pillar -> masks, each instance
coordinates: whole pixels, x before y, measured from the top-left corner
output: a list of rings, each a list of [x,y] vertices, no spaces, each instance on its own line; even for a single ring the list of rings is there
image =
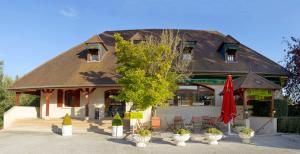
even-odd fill
[[[50,116],[49,115],[50,101],[51,96],[54,90],[54,89],[49,90],[51,89],[45,89],[47,90],[43,90],[41,91],[45,94],[46,104],[46,117]]]

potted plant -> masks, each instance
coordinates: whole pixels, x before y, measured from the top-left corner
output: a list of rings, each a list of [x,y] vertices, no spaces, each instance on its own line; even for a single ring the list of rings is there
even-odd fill
[[[69,114],[66,114],[63,120],[62,127],[62,136],[71,136],[72,134],[72,127],[71,116],[70,118]]]
[[[251,129],[249,128],[244,127],[244,129],[243,127],[239,133],[239,136],[242,140],[243,143],[249,144],[250,143],[250,139],[253,137],[255,132]]]
[[[185,146],[186,144],[185,142],[189,140],[190,138],[190,131],[189,131],[185,129],[182,128],[177,131],[176,132],[173,136],[174,141],[175,141],[177,146]]]
[[[116,115],[115,115],[113,120],[112,121],[112,136],[118,138],[122,138],[123,136],[123,123],[121,118],[119,114],[120,113],[116,113]]]
[[[139,147],[146,147],[149,142],[151,138],[151,131],[147,129],[141,129],[136,133],[138,134],[134,134],[133,139],[136,143],[136,146]]]
[[[216,128],[209,128],[205,134],[205,138],[208,140],[210,145],[216,145],[218,144],[218,140],[220,140],[222,138],[223,134],[221,131]]]

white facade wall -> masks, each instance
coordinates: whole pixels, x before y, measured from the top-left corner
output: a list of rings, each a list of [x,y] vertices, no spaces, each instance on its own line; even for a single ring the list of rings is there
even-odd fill
[[[223,91],[224,85],[206,85],[209,87],[213,89],[214,89],[215,93],[215,106],[222,106],[222,104],[223,96],[220,96],[220,93]]]
[[[4,113],[3,118],[3,125],[4,129],[6,129],[10,127],[10,126],[15,120],[20,119],[37,119],[38,117],[38,112],[39,108],[26,106],[15,106],[13,107]]]
[[[64,117],[67,112],[73,118],[85,118],[85,108],[86,100],[84,95],[81,91],[80,103],[80,107],[65,107],[63,102],[63,107],[57,107],[57,90],[54,90],[54,91],[50,98],[49,113],[49,117],[46,117],[46,99],[45,94],[41,93],[40,106],[41,104],[40,113],[40,117],[43,118],[60,118]],[[89,105],[89,118],[94,119],[95,115],[95,107],[101,108],[100,109],[100,114],[99,118],[104,117],[104,93],[107,89],[108,90],[113,88],[96,88],[96,89],[89,97],[90,100]]]

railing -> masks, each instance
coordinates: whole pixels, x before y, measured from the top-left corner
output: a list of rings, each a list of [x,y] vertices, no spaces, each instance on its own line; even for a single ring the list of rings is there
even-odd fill
[[[38,118],[39,110],[39,108],[27,106],[14,106],[9,110],[4,113],[3,120],[3,128],[6,129],[10,127],[10,126],[15,120],[20,119],[34,119]]]
[[[257,134],[263,129],[267,126],[266,125],[273,121],[273,117],[271,117],[270,120],[269,120],[256,130],[254,130]]]

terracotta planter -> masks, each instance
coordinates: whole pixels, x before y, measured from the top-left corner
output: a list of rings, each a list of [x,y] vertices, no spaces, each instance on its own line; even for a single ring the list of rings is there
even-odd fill
[[[137,134],[136,133],[133,137],[134,142],[135,142],[137,147],[146,147],[149,142],[151,138],[151,136],[148,136],[144,137]]]
[[[222,135],[218,135],[207,133],[205,133],[205,138],[210,142],[207,144],[214,145],[218,145],[218,140],[219,140],[224,136]]]
[[[72,136],[72,125],[63,125],[62,128],[62,136]]]
[[[251,139],[254,135],[255,132],[253,130],[250,134],[250,135],[239,132],[239,136],[242,140],[242,143],[248,144],[251,143]]]
[[[122,138],[123,136],[123,126],[112,126],[112,137],[118,138]]]
[[[152,117],[151,120],[151,128],[154,129],[160,128],[160,117]]]
[[[174,134],[173,137],[174,142],[175,141],[177,146],[186,146],[186,143],[184,143],[190,139],[190,134],[181,135],[179,134]]]

